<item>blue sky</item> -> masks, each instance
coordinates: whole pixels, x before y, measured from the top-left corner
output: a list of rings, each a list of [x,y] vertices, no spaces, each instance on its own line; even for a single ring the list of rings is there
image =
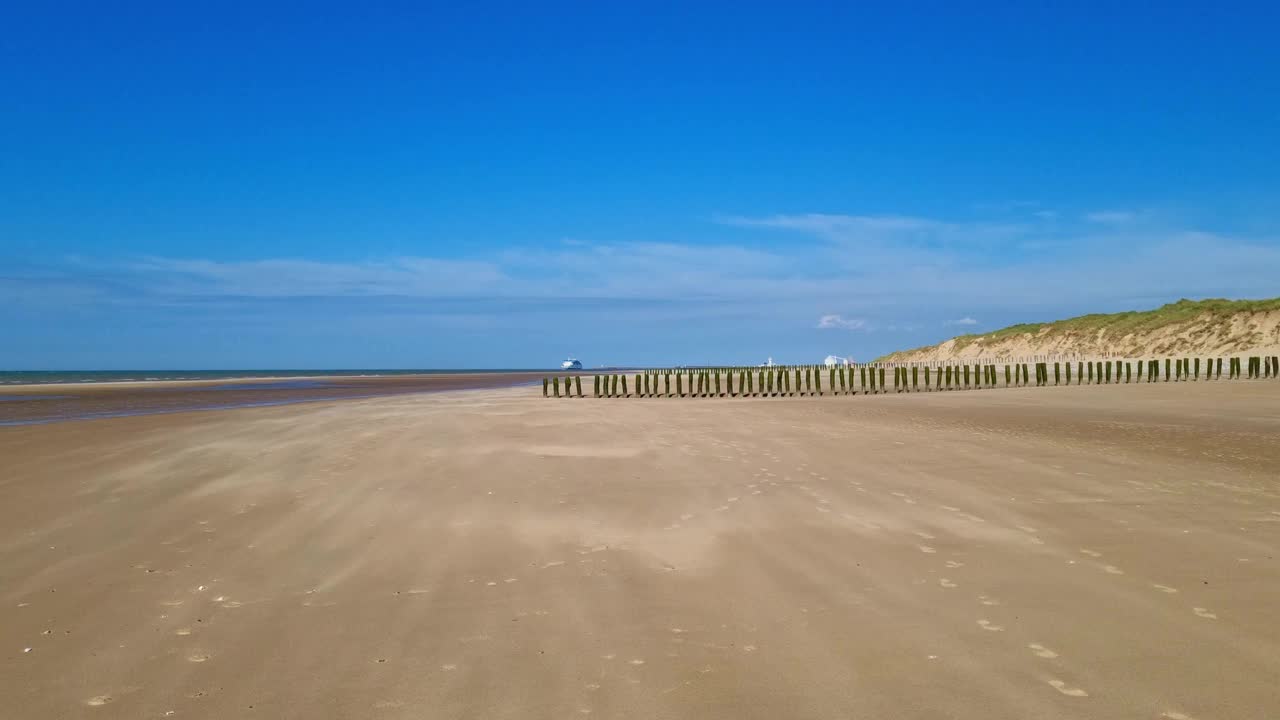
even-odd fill
[[[955,4],[581,4],[225,5],[32,3],[2,11],[0,45],[0,369],[331,367],[539,367],[574,352],[588,365],[819,360],[829,352],[862,358],[1012,323],[1153,306],[1182,297],[1280,296],[1280,51],[1271,34],[1280,21],[1275,5]]]

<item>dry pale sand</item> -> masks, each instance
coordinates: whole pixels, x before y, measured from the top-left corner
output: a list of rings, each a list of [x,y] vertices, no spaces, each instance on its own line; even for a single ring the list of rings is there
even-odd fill
[[[233,411],[116,419],[0,429],[0,717],[11,718],[1094,718],[1266,718],[1280,715],[1280,381],[1084,387],[784,400],[543,400],[534,389],[485,390]]]

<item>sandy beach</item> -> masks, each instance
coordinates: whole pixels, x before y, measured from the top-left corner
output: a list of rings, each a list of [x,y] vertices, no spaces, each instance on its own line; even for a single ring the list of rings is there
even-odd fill
[[[248,408],[0,428],[0,716],[8,718],[973,718],[1260,718],[1280,716],[1280,381],[1047,388],[842,398],[547,400],[529,386]]]

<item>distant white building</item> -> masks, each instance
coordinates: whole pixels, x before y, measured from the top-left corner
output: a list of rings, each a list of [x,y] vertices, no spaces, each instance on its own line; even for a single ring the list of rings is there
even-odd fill
[[[829,355],[824,359],[823,363],[827,368],[838,367],[847,367],[853,363],[849,358]]]

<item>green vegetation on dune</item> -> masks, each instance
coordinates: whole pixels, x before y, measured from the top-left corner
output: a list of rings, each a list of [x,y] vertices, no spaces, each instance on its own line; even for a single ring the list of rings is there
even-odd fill
[[[1239,314],[1280,311],[1280,298],[1258,300],[1207,299],[1198,301],[1183,299],[1150,311],[1135,311],[1107,314],[1091,314],[1053,322],[1018,324],[988,333],[963,335],[954,338],[953,353],[974,345],[987,347],[1024,336],[1031,340],[1043,341],[1069,337],[1097,337],[1105,332],[1106,337],[1117,339],[1130,335],[1138,335],[1155,332],[1164,328],[1190,322],[1224,320]],[[876,362],[903,360],[917,353],[935,350],[938,344],[892,353],[877,359]]]

